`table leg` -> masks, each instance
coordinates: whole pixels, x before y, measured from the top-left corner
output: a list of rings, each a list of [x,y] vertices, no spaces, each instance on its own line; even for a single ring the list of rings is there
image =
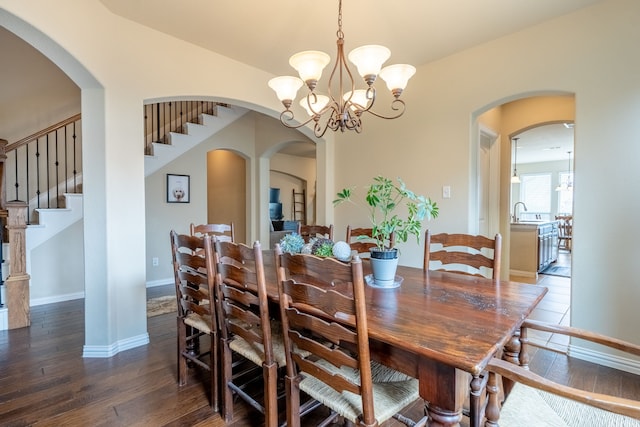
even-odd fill
[[[503,355],[503,359],[520,366],[521,350],[520,331],[517,331],[505,345]],[[512,380],[503,377],[503,385],[504,397],[506,398],[515,384]]]
[[[458,427],[462,418],[462,407],[469,388],[469,377],[467,373],[458,370],[450,366],[433,361],[425,358],[420,360],[418,369],[419,377],[419,388],[420,396],[426,401],[426,408],[429,418],[430,426],[445,427]]]

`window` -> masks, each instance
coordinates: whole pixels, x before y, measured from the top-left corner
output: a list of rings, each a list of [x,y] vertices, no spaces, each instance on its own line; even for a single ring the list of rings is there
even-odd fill
[[[525,219],[550,219],[551,205],[551,174],[523,174],[521,177],[520,198],[526,205],[528,209],[526,213],[522,212],[520,216]]]
[[[572,215],[573,201],[573,172],[561,172],[559,175],[560,191],[558,191],[558,214]]]

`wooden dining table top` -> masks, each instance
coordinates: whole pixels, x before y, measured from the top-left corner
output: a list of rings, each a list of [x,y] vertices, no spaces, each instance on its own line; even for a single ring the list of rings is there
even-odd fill
[[[519,329],[524,319],[528,317],[547,292],[547,288],[535,285],[506,281],[497,281],[480,277],[441,271],[425,271],[421,268],[398,266],[397,275],[403,278],[401,285],[390,290],[365,285],[369,338],[377,342],[378,353],[393,352],[393,367],[409,374],[417,374],[402,364],[402,353],[423,358],[476,375],[480,374],[488,362]],[[266,282],[270,299],[275,301],[278,297],[277,284],[273,251],[265,251],[264,258]],[[364,275],[370,274],[370,264],[367,260],[363,264]]]

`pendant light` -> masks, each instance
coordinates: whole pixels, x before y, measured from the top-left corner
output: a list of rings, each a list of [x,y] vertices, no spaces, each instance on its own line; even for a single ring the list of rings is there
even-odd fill
[[[568,151],[569,159],[568,170],[567,181],[564,185],[561,181],[556,188],[556,191],[561,191],[563,190],[572,191],[573,189],[571,171],[571,155],[572,151]]]
[[[519,184],[521,182],[519,177],[517,174],[517,142],[519,138],[515,138],[513,139],[514,143],[514,164],[513,175],[511,178],[511,184],[515,183]]]

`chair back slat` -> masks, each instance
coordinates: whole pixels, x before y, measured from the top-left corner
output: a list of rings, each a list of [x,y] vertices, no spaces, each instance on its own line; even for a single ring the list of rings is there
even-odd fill
[[[377,245],[376,241],[372,238],[373,232],[373,228],[362,228],[352,227],[347,225],[346,241],[350,246],[352,251],[356,251],[361,258],[370,258],[370,249],[376,247]],[[389,244],[390,249],[391,248],[395,247],[395,234],[392,232]]]
[[[206,263],[212,262],[213,255],[208,260],[205,254],[206,246],[212,247],[210,237],[206,236],[201,237],[178,234],[173,230],[170,234],[171,241],[176,293],[178,301],[178,316],[184,318],[193,312],[205,316],[210,316],[215,323],[215,304],[210,295],[214,287],[213,266]]]
[[[298,226],[298,234],[300,234],[307,243],[313,238],[321,237],[333,240],[333,225],[331,224],[327,226],[321,225],[303,225],[299,223]]]
[[[500,278],[501,255],[501,235],[497,233],[493,239],[480,235],[474,235],[457,233],[451,234],[446,233],[432,234],[429,229],[425,233],[424,260],[423,269],[451,271],[458,273],[496,279]],[[491,270],[491,274],[489,274],[482,268]]]
[[[235,237],[234,222],[224,223],[201,224],[197,225],[193,223],[190,224],[190,234],[193,236],[199,236],[208,235],[219,239],[225,241],[235,242]]]

